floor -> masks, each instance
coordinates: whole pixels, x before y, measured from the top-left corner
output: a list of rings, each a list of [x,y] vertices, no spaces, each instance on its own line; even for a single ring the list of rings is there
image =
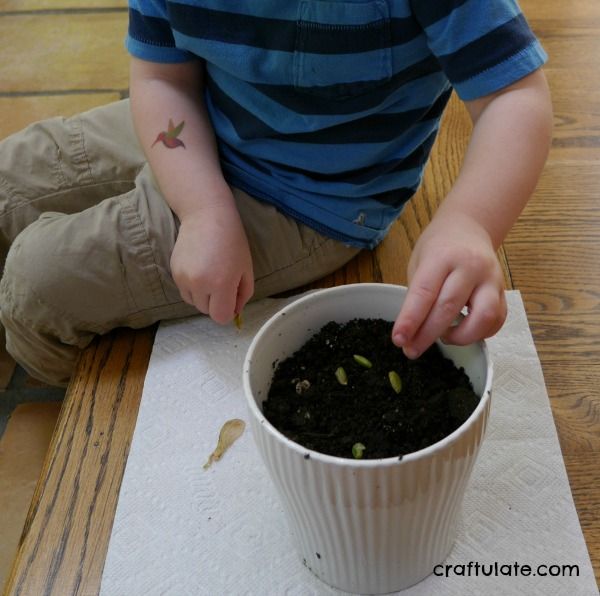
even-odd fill
[[[17,366],[5,349],[3,340],[0,349],[0,567],[0,589],[11,565],[31,499],[44,459],[60,409],[61,401],[64,395],[64,390],[45,385],[30,377],[21,367]]]
[[[597,395],[600,382],[600,208],[600,69],[600,2],[596,0],[521,0],[520,4],[551,57],[546,71],[552,90],[555,109],[555,134],[551,154],[538,192],[505,244],[513,284],[524,293],[529,318],[536,323],[536,342],[546,377],[563,390],[550,394],[553,410],[561,414],[558,430],[580,518],[590,532],[600,536],[600,504],[588,488],[599,482],[600,406]],[[71,114],[124,97],[127,92],[127,57],[123,44],[127,21],[126,0],[0,0],[0,139],[40,118]],[[0,588],[12,559],[27,509],[58,412],[62,392],[35,383],[0,350]],[[573,374],[581,361],[589,365],[584,377]],[[557,357],[556,338],[561,338],[562,360]],[[561,282],[548,285],[548,279],[558,275]],[[564,364],[564,351],[568,354],[573,366]]]
[[[127,20],[126,0],[0,0],[0,131],[0,139],[21,129],[31,122],[48,117],[69,115],[122,98],[127,95],[127,58],[123,43]],[[57,419],[64,391],[41,384],[27,375],[4,350],[0,348],[0,592],[13,560],[29,505]]]

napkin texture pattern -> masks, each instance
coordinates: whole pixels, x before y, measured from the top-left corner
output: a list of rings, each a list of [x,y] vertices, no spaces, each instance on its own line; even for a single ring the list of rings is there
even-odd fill
[[[159,325],[122,486],[101,585],[101,596],[146,596],[150,595],[313,596],[342,594],[319,581],[302,564],[293,548],[284,512],[254,444],[241,381],[242,364],[248,346],[263,322],[290,300],[266,299],[246,306],[241,332],[233,326],[221,327],[200,316]],[[459,566],[448,577],[432,575],[401,594],[411,596],[488,594],[546,596],[593,596],[599,592],[574,506],[540,366],[519,292],[508,291],[509,318],[500,333],[488,342],[495,372],[489,425],[463,504],[458,540],[445,564]],[[216,445],[221,426],[231,418],[241,418],[249,424],[241,438],[208,471],[201,468]],[[578,565],[578,576],[533,576],[538,565]],[[475,575],[475,565],[496,565],[506,573],[498,577]],[[530,577],[514,573],[515,563],[533,568]]]

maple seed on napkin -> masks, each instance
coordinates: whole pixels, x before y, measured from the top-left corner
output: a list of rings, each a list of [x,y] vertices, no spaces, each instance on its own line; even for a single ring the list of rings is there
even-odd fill
[[[208,469],[213,462],[220,460],[223,455],[232,444],[243,434],[245,427],[245,421],[238,419],[232,419],[225,422],[220,432],[217,446],[209,457],[208,461],[204,464],[203,469]]]

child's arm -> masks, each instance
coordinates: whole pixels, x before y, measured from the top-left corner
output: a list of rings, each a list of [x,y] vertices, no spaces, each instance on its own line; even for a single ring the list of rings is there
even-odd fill
[[[220,323],[229,322],[253,294],[253,268],[247,239],[230,189],[222,176],[214,135],[203,101],[204,65],[199,61],[170,64],[160,64],[132,58],[130,75],[131,108],[136,132],[162,192],[181,224],[171,259],[172,276],[184,300]],[[170,121],[174,127],[169,131]]]
[[[448,343],[465,344],[493,335],[500,329],[506,317],[503,279],[496,252],[532,194],[546,159],[551,139],[552,111],[548,88],[543,72],[539,70],[496,93],[466,104],[474,123],[473,132],[460,173],[452,189],[417,242],[408,266],[409,291],[393,328],[393,340],[411,358],[417,357],[440,336]],[[466,304],[469,315],[457,326],[449,330],[451,324]]]

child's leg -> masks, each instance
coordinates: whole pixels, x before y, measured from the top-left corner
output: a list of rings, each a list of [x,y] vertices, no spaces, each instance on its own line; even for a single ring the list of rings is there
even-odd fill
[[[280,293],[309,283],[337,270],[358,254],[359,250],[328,238],[282,214],[272,206],[252,198],[234,187],[233,191],[248,238],[252,254],[255,282],[254,300]]]
[[[148,167],[144,166],[136,178],[134,188],[125,192],[121,186],[132,187],[127,175],[138,170],[134,164],[122,171],[116,162],[111,169],[97,165],[94,159],[104,159],[101,149],[107,145],[100,124],[83,124],[82,142],[75,146],[87,148],[84,166],[72,183],[58,185],[64,195],[63,213],[45,212],[16,237],[8,254],[4,275],[0,284],[0,318],[6,329],[8,350],[31,374],[53,384],[65,385],[68,380],[79,351],[96,336],[119,326],[143,327],[160,320],[197,314],[196,310],[183,302],[171,277],[169,263],[177,232],[177,221],[154,184]],[[318,278],[338,268],[359,251],[330,240],[282,215],[273,208],[234,190],[252,250],[256,280],[256,298],[293,288]],[[78,154],[72,157],[65,148],[53,152],[61,156],[61,173],[75,169]],[[70,199],[79,207],[83,200],[76,195],[78,187],[85,196],[91,190],[90,207],[82,211],[64,207]],[[107,188],[113,190],[117,196],[102,199]],[[37,203],[29,197],[28,208]],[[23,159],[28,160],[28,154],[22,149]],[[118,154],[119,146],[112,148]]]
[[[183,302],[170,275],[169,261],[177,232],[177,221],[156,189],[147,166],[136,179],[136,189],[75,214],[46,213],[24,230],[13,243],[6,262],[5,273],[0,284],[0,319],[6,329],[7,349],[31,374],[52,384],[66,385],[80,349],[88,345],[96,334],[103,334],[118,326],[140,328],[161,320],[198,314],[194,308]],[[236,196],[252,248],[256,278],[256,298],[296,287],[334,271],[355,255],[358,251],[327,239],[280,214],[273,208],[236,191]]]
[[[93,205],[108,197],[119,195],[133,188],[135,178],[145,161],[132,127],[128,101],[121,101],[98,108],[72,118],[53,118],[30,125],[22,131],[0,141],[0,273],[11,244],[18,234],[44,212],[76,213]]]
[[[160,242],[173,245],[176,230],[172,215],[149,180],[149,175],[139,175],[134,190],[105,200],[80,212],[72,214],[46,212],[22,231],[13,242],[6,259],[4,274],[0,283],[0,320],[5,327],[7,351],[32,375],[52,384],[66,385],[80,348],[87,346],[96,334],[103,334],[118,326],[140,326],[146,322],[146,314],[160,305],[168,312],[169,303],[180,303],[175,291],[168,295],[160,281],[168,276],[168,255],[163,254]]]

